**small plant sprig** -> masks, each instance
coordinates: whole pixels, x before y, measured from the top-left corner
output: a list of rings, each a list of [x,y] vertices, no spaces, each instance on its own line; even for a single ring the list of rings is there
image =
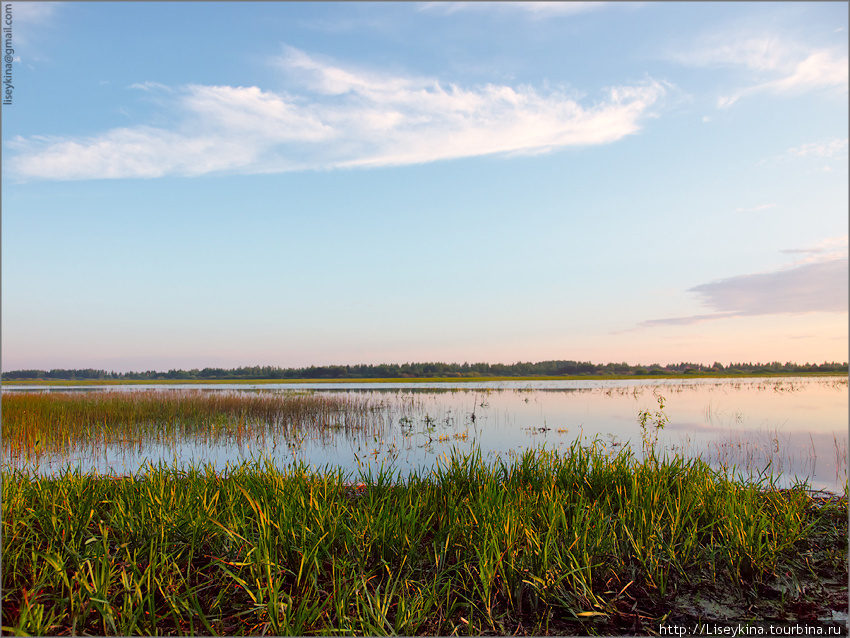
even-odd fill
[[[638,421],[640,426],[643,443],[644,454],[655,458],[658,439],[658,431],[664,429],[665,425],[669,422],[669,418],[664,411],[665,405],[665,398],[659,394],[655,394],[658,404],[658,409],[654,412],[647,410],[641,410],[638,415]]]

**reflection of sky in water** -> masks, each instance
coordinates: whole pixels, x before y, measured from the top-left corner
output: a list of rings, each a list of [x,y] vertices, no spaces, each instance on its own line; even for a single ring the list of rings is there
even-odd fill
[[[808,478],[811,487],[841,491],[846,476],[848,425],[848,386],[846,378],[777,378],[732,380],[723,379],[612,381],[528,381],[473,383],[325,384],[229,384],[174,386],[127,386],[90,388],[100,390],[203,388],[213,391],[275,392],[310,389],[319,392],[352,392],[386,402],[387,412],[377,434],[346,437],[332,431],[292,446],[273,432],[255,432],[238,443],[234,440],[217,445],[187,441],[123,451],[116,446],[91,451],[87,456],[41,463],[43,473],[71,463],[83,469],[118,474],[135,472],[143,462],[213,463],[217,468],[266,455],[282,466],[299,459],[314,467],[338,466],[355,476],[361,470],[392,466],[403,475],[432,468],[437,458],[453,448],[466,452],[479,445],[484,456],[523,451],[528,448],[565,449],[578,438],[589,444],[596,437],[610,449],[629,443],[639,457],[642,448],[639,418],[641,411],[657,412],[659,396],[663,396],[668,424],[659,434],[659,444],[666,449],[757,472],[769,465],[769,472],[781,473],[784,486],[794,482],[794,476]]]

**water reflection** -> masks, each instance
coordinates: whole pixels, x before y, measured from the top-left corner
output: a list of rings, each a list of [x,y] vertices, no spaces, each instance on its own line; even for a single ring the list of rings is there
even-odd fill
[[[68,466],[106,473],[133,473],[146,462],[212,463],[217,467],[265,455],[281,466],[299,460],[316,467],[339,466],[352,473],[393,466],[402,477],[415,470],[427,470],[452,447],[467,452],[479,446],[485,456],[503,456],[530,448],[565,449],[577,439],[616,450],[629,445],[639,458],[642,453],[641,414],[649,414],[651,426],[663,397],[665,428],[657,431],[659,447],[667,452],[701,457],[718,467],[746,475],[776,477],[782,486],[807,479],[811,487],[843,492],[847,478],[848,386],[847,377],[785,378],[607,381],[528,381],[467,383],[331,384],[195,384],[180,387],[180,391],[267,395],[297,391],[351,398],[372,405],[368,428],[346,428],[344,421],[321,423],[321,427],[284,430],[255,419],[240,432],[223,429],[215,436],[173,436],[119,441],[103,440],[69,454],[41,458],[38,465],[13,463],[4,445],[4,462],[48,475]],[[173,389],[172,385],[108,387],[118,393]],[[58,388],[3,387],[4,392],[57,392]],[[103,386],[73,388],[74,392],[103,391]]]

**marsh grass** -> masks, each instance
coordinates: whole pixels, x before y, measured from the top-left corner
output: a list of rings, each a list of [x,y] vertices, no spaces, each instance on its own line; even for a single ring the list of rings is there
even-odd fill
[[[583,446],[577,441],[564,453],[539,450],[486,462],[479,452],[444,456],[437,469],[402,479],[391,470],[365,471],[355,479],[332,467],[317,471],[299,463],[282,470],[268,460],[243,463],[217,474],[211,465],[186,469],[159,464],[126,478],[99,477],[69,471],[49,479],[18,471],[3,472],[3,632],[38,634],[302,634],[374,635],[529,634],[644,633],[655,630],[660,619],[678,617],[677,594],[714,585],[742,593],[776,579],[781,563],[825,530],[835,535],[831,567],[846,570],[846,496],[827,508],[815,508],[803,489],[777,491],[766,484],[732,482],[700,460],[651,455],[639,461],[628,447],[613,453],[598,442]]]
[[[316,394],[307,392],[255,393],[190,390],[186,391],[158,390],[125,392],[107,391],[75,393],[8,393],[2,395],[2,433],[4,461],[11,466],[37,466],[43,458],[67,456],[80,450],[115,445],[124,449],[140,448],[152,444],[170,444],[176,441],[192,440],[200,444],[214,445],[231,440],[241,444],[244,440],[278,433],[288,440],[298,441],[306,436],[327,437],[332,432],[372,434],[385,428],[383,403],[363,396],[335,394]]]

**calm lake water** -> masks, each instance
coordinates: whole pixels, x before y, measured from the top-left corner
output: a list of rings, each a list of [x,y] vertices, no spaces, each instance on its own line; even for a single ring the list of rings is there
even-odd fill
[[[69,457],[44,460],[33,471],[48,475],[69,466],[102,473],[131,474],[147,463],[212,463],[217,468],[265,456],[281,467],[298,460],[317,467],[341,466],[356,480],[358,472],[393,467],[402,477],[413,471],[426,472],[454,448],[465,453],[479,447],[485,458],[507,457],[530,448],[565,449],[579,438],[583,445],[599,444],[614,452],[629,444],[638,457],[642,451],[641,413],[649,412],[649,426],[656,420],[663,399],[666,427],[658,432],[658,445],[668,452],[702,457],[717,467],[734,468],[746,475],[771,475],[783,487],[805,479],[812,488],[843,492],[847,474],[848,420],[848,377],[785,378],[604,381],[529,381],[466,383],[401,383],[181,385],[55,388],[16,386],[2,391],[69,391],[203,390],[213,392],[283,392],[352,393],[371,398],[382,407],[371,432],[347,433],[339,429],[308,433],[293,440],[268,429],[215,444],[191,440],[130,446],[108,445]]]

